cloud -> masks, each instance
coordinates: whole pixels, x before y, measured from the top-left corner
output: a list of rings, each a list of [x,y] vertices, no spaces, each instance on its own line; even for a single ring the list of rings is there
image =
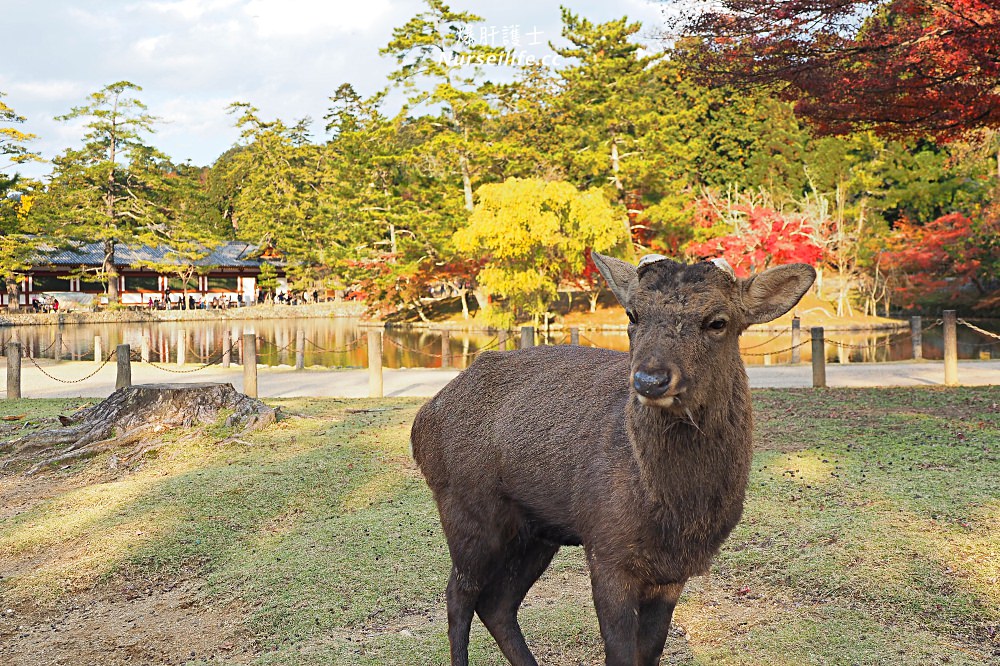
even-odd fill
[[[201,98],[197,97],[172,97],[150,107],[150,111],[162,121],[157,130],[157,135],[163,138],[196,134],[208,138],[217,133],[224,133],[230,129],[232,124],[231,119],[226,112],[228,106],[236,100],[230,97]]]
[[[142,11],[146,10],[181,19],[187,22],[193,22],[201,20],[207,14],[225,10],[239,4],[239,0],[174,0],[172,1],[148,2],[135,3],[128,8],[132,11]]]
[[[13,96],[45,101],[61,101],[82,99],[87,93],[86,87],[77,81],[63,80],[31,80],[27,81],[14,81],[3,85],[4,91]]]
[[[352,2],[332,2],[321,0],[250,0],[243,10],[252,20],[258,34],[263,37],[295,37],[331,35],[335,33],[364,33],[369,32],[391,14],[392,7],[389,0],[363,0]]]

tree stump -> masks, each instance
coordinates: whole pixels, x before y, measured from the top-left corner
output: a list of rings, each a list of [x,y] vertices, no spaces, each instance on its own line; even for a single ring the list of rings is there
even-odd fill
[[[278,412],[260,401],[237,392],[231,384],[213,383],[186,384],[148,384],[120,388],[103,401],[67,417],[60,415],[59,420],[63,427],[32,433],[6,443],[0,443],[0,450],[12,448],[12,455],[3,462],[3,467],[39,452],[54,454],[29,468],[25,474],[30,475],[49,465],[92,455],[127,445],[136,447],[123,458],[127,464],[161,444],[156,435],[179,428],[196,429],[193,434],[199,434],[202,426],[216,423],[223,411],[228,412],[225,422],[226,427],[240,429],[238,434],[263,428],[277,421]]]

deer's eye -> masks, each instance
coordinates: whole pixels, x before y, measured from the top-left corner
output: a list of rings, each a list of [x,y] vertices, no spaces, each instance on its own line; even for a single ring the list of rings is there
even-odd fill
[[[626,313],[630,323],[632,324],[636,324],[637,320],[636,316],[632,310],[626,310]]]
[[[724,331],[728,323],[726,319],[720,318],[715,318],[708,324],[708,328],[714,331]]]

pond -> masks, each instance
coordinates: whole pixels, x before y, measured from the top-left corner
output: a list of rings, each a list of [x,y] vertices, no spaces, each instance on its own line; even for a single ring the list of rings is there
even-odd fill
[[[220,359],[228,339],[239,340],[243,333],[255,332],[258,338],[258,363],[273,366],[296,364],[296,331],[304,331],[305,366],[340,367],[365,367],[367,363],[367,330],[356,317],[306,319],[95,324],[55,326],[28,326],[0,328],[0,343],[19,338],[27,353],[35,357],[56,358],[54,345],[57,331],[61,331],[61,359],[93,360],[95,337],[100,337],[104,356],[124,342],[139,350],[144,336],[148,336],[151,362],[176,363],[179,338],[184,337],[187,363],[205,363]],[[827,332],[826,355],[829,363],[909,360],[913,355],[910,332],[906,330]],[[441,367],[441,331],[389,329],[384,334],[383,365],[389,368]],[[747,365],[783,364],[791,361],[791,332],[747,332],[740,339]],[[487,332],[450,331],[451,365],[466,368],[480,350],[497,348],[497,334]],[[1000,341],[958,325],[959,359],[1000,358]],[[620,350],[629,348],[625,331],[581,331],[581,344]],[[943,357],[942,326],[925,317],[922,351],[925,359],[938,360]],[[569,332],[558,330],[548,336],[538,333],[537,344],[568,344]],[[803,363],[812,359],[808,333],[804,328],[799,352]],[[1000,331],[1000,320],[979,320],[976,325],[995,332]],[[511,349],[519,338],[519,332],[510,332],[508,344]],[[239,363],[239,348],[236,344],[231,361]]]

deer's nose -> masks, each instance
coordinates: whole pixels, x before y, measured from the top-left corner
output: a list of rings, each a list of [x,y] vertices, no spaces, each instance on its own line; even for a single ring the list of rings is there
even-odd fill
[[[649,373],[640,370],[635,372],[633,376],[633,385],[636,391],[642,396],[653,399],[660,398],[666,394],[676,379],[676,374],[669,370],[665,370],[655,373]]]

